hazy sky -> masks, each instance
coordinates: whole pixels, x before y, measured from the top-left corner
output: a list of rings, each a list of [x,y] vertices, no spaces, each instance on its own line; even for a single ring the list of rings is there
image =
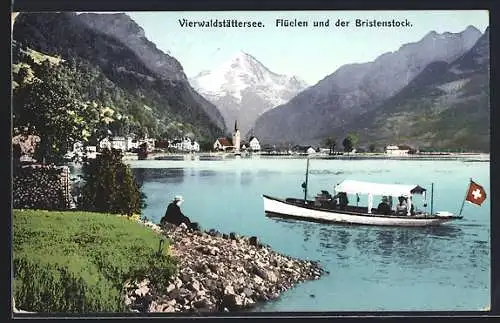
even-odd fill
[[[203,12],[132,12],[126,13],[145,30],[146,37],[160,49],[180,61],[188,77],[194,76],[202,70],[214,68],[231,58],[242,50],[254,56],[273,72],[281,74],[296,75],[312,85],[333,72],[343,64],[370,62],[383,53],[398,50],[402,44],[418,41],[433,29],[437,32],[460,32],[471,24],[483,32],[489,24],[489,12],[484,10],[466,11],[309,11]],[[265,25],[261,28],[227,28],[181,27],[179,20],[185,19],[189,20],[230,19],[260,21]],[[356,19],[410,21],[412,27],[358,27],[354,25]],[[292,19],[309,21],[308,27],[276,27],[276,19]],[[313,27],[313,21],[324,21],[330,19],[330,27]],[[350,22],[348,27],[337,27],[333,24],[339,19]]]

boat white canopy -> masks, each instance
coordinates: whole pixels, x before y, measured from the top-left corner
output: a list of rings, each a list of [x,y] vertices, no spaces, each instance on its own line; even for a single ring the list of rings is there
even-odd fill
[[[371,211],[373,204],[373,195],[398,197],[400,196],[409,197],[413,194],[422,194],[426,198],[425,194],[426,190],[419,185],[397,184],[388,184],[376,183],[352,180],[345,180],[334,187],[336,193],[343,192],[350,194],[364,194],[368,195],[368,213],[372,213]],[[410,215],[411,211],[411,198],[408,202],[407,214]]]
[[[402,196],[408,197],[414,194],[424,194],[426,190],[419,185],[395,184],[388,184],[376,183],[353,180],[345,180],[335,186],[335,192],[344,192],[350,194],[363,194],[385,196],[395,196],[393,197]]]

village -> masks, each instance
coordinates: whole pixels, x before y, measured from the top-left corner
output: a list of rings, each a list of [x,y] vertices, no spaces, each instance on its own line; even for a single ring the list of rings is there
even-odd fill
[[[113,149],[122,151],[125,155],[132,155],[137,153],[141,146],[146,145],[147,152],[151,154],[160,153],[188,154],[199,153],[211,153],[239,155],[251,154],[268,155],[330,155],[330,149],[321,147],[294,145],[270,145],[268,144],[261,146],[258,139],[252,136],[248,141],[241,142],[238,148],[233,144],[234,140],[227,137],[223,137],[217,138],[213,145],[213,149],[209,151],[202,151],[198,142],[188,137],[171,139],[173,140],[159,141],[152,138],[146,138],[136,139],[132,136],[126,137],[120,137],[107,137],[100,141],[98,146],[85,145],[82,141],[75,143],[72,150],[67,152],[64,156],[66,160],[76,160],[84,158],[94,159],[103,149]],[[413,153],[413,149],[406,145],[390,145],[385,147],[384,155],[389,156],[405,156]],[[363,151],[359,152],[353,149],[350,154],[363,153]],[[342,155],[344,152],[333,152],[334,155]]]
[[[408,158],[432,156],[434,158],[441,156],[450,157],[461,155],[456,152],[441,152],[420,150],[405,144],[394,145],[390,144],[377,151],[373,146],[368,148],[360,147],[350,147],[343,143],[343,147],[335,149],[337,143],[320,145],[299,145],[283,144],[279,145],[261,144],[256,136],[251,135],[247,140],[243,140],[236,120],[231,136],[218,137],[209,149],[201,150],[200,143],[190,136],[161,140],[150,138],[146,135],[141,138],[133,134],[126,136],[114,136],[110,135],[100,140],[97,146],[86,145],[82,142],[74,143],[72,149],[65,154],[64,160],[80,162],[86,159],[93,159],[105,149],[115,149],[123,152],[125,159],[185,159],[186,155],[191,156],[199,155],[204,156],[241,156],[245,157],[252,156],[275,156],[288,157],[307,156],[321,158]]]

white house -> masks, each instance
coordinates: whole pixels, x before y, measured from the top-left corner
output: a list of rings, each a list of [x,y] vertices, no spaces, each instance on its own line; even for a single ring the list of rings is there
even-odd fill
[[[139,147],[139,143],[138,142],[134,137],[130,136],[129,135],[126,139],[126,149],[127,151],[133,149],[137,149]]]
[[[385,153],[386,155],[395,156],[399,156],[408,155],[409,152],[411,148],[409,146],[403,145],[395,146],[397,145],[389,145],[385,147]]]
[[[124,151],[128,151],[128,150],[137,148],[139,147],[139,143],[137,140],[130,136],[126,137],[110,137],[112,138],[107,137],[101,140],[98,145],[101,150],[104,149],[115,149]]]
[[[213,146],[214,150],[225,150],[229,148],[233,148],[232,144],[231,143],[228,138],[224,137],[221,137],[216,140]]]
[[[190,151],[199,152],[200,150],[200,146],[198,142],[194,141],[193,141],[190,149],[192,150]]]
[[[312,147],[308,147],[306,150],[306,154],[312,154],[316,153],[316,150]]]
[[[95,159],[97,156],[97,147],[95,146],[86,146],[85,149],[85,153],[87,158],[91,159]]]
[[[251,151],[260,151],[261,149],[261,147],[259,142],[257,138],[252,136],[249,141],[249,146]]]
[[[99,145],[98,143],[100,149],[111,149],[111,142],[108,137],[107,137],[103,139],[99,142]]]
[[[190,152],[199,152],[200,148],[199,143],[187,137],[186,137],[181,140],[182,139],[177,139],[171,142],[169,142],[169,145],[179,151]]]
[[[125,137],[112,137],[111,140],[111,148],[118,150],[125,151],[127,150],[127,141]]]
[[[83,142],[79,141],[73,144],[73,152],[77,152],[78,151],[83,152],[83,148],[84,146]]]
[[[113,138],[106,137],[99,142],[99,148],[102,149],[115,149],[125,151],[127,150],[127,142],[126,138],[122,137],[111,137]]]

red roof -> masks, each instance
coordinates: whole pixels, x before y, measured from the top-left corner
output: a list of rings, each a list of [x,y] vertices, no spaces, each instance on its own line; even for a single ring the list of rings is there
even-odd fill
[[[218,138],[217,141],[223,146],[232,146],[232,145],[229,139],[224,137],[220,138]]]

